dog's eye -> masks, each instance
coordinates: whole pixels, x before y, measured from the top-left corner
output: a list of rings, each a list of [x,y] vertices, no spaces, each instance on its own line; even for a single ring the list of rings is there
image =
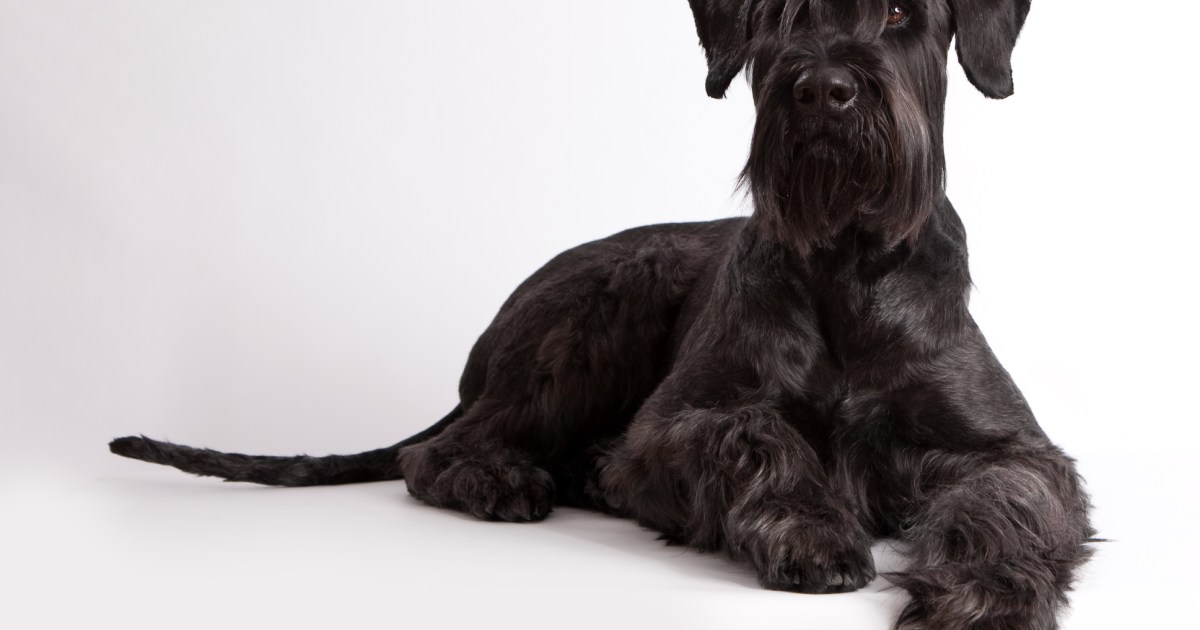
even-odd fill
[[[889,4],[888,10],[887,23],[890,26],[896,26],[906,22],[909,18],[909,9],[905,6],[895,2]]]

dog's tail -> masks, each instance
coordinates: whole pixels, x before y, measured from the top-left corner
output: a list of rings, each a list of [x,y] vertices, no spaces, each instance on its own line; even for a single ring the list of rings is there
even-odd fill
[[[134,459],[171,466],[193,474],[218,477],[226,480],[290,487],[357,483],[399,479],[404,478],[397,461],[398,452],[403,447],[419,443],[436,436],[463,414],[461,404],[434,425],[394,445],[351,455],[332,455],[323,457],[299,456],[255,456],[196,448],[159,441],[140,436],[121,437],[109,442],[111,453]]]

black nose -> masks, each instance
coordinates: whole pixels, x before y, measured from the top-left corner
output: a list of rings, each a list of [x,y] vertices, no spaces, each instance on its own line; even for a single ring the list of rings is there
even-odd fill
[[[842,66],[826,64],[816,64],[803,70],[794,84],[793,91],[798,111],[805,113],[818,113],[837,114],[850,108],[858,92],[857,82],[853,74]]]

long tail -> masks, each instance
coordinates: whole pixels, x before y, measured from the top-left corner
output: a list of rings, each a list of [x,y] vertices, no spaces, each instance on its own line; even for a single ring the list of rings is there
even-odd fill
[[[197,475],[220,477],[228,481],[238,481],[279,486],[307,486],[344,484],[399,479],[404,478],[396,460],[400,448],[433,438],[463,414],[460,404],[434,425],[394,445],[351,455],[332,455],[323,457],[299,456],[255,456],[196,448],[159,441],[140,436],[121,437],[109,442],[110,451],[121,456],[174,467]]]

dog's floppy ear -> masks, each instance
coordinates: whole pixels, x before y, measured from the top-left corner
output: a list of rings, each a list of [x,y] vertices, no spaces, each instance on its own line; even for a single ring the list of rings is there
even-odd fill
[[[705,51],[709,70],[706,82],[706,91],[711,98],[722,98],[732,81],[745,65],[749,39],[749,13],[754,0],[688,0],[694,15],[701,44]]]
[[[1013,93],[1011,54],[1030,7],[1030,0],[950,0],[955,25],[957,54],[969,81],[986,96],[998,99],[1005,98]]]

